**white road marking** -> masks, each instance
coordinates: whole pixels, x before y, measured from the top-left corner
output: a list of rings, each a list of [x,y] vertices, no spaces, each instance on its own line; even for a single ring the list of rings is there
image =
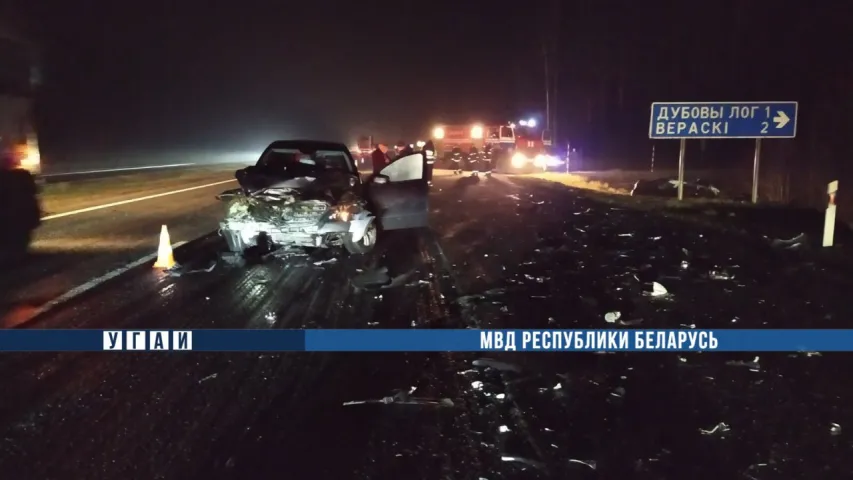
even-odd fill
[[[40,176],[45,177],[69,176],[102,173],[129,171],[163,168],[172,168],[197,165],[194,163],[182,163],[180,164],[158,165],[136,167],[132,167],[109,169],[92,170],[86,171],[67,172],[63,173],[43,174]]]
[[[236,181],[236,179],[233,179],[197,186],[156,194],[100,205],[89,207],[67,212],[59,213],[42,217],[43,221],[75,215],[79,214],[128,204],[162,197],[210,187]]]
[[[111,271],[99,277],[93,279],[83,284],[73,288],[62,295],[46,303],[29,313],[26,317],[15,323],[21,324],[29,321],[38,316],[82,294],[87,292],[108,281],[123,274],[128,271],[144,264],[155,260],[158,254],[155,252],[117,269]],[[172,245],[173,250],[186,244],[185,240]]]

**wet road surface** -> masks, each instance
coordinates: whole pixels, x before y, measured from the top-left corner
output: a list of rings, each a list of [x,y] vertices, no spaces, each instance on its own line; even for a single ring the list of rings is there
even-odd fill
[[[6,268],[0,276],[0,319],[6,327],[30,317],[30,312],[70,290],[155,252],[158,244],[161,225],[167,225],[173,243],[189,241],[215,230],[224,212],[223,204],[215,199],[215,195],[228,188],[234,188],[237,182],[227,183],[233,176],[233,165],[167,171],[136,173],[123,176],[99,191],[99,184],[74,190],[47,192],[42,201],[46,216],[33,239],[30,256],[25,262]],[[206,185],[212,186],[90,211],[78,212],[83,209],[167,193],[186,188]],[[73,215],[54,218],[48,216],[76,211]]]
[[[120,478],[199,478],[520,479],[549,478],[730,479],[851,478],[850,433],[853,417],[848,384],[850,355],[789,354],[505,353],[486,359],[474,354],[199,354],[8,354],[0,357],[0,371],[6,387],[0,397],[0,472],[11,479]],[[689,227],[657,215],[597,203],[577,192],[531,180],[498,176],[490,179],[436,178],[432,232],[394,235],[374,255],[317,266],[314,258],[292,257],[243,268],[218,267],[211,272],[171,278],[143,267],[114,280],[35,321],[32,328],[128,328],[467,328],[842,328],[849,323],[846,298],[853,276],[822,270],[807,254],[774,250],[760,241]],[[404,286],[379,292],[354,290],[347,279],[377,263],[401,272],[417,269]],[[178,251],[178,261],[205,266],[217,243],[208,238]],[[661,283],[670,293],[659,298],[645,295],[650,281]],[[608,324],[605,314],[619,311],[619,321]],[[396,394],[399,401],[386,404],[377,401]]]

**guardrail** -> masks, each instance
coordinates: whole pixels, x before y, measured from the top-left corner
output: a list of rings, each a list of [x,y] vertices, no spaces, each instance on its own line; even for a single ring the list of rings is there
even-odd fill
[[[179,164],[157,165],[130,167],[107,169],[99,169],[78,171],[66,172],[61,172],[41,174],[40,176],[47,179],[63,177],[80,176],[127,172],[132,171],[173,168],[180,167],[186,167],[199,165],[195,163],[183,163]]]

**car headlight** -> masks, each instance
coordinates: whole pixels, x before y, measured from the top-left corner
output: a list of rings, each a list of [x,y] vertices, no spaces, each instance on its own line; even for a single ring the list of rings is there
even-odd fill
[[[514,168],[521,168],[525,166],[528,162],[528,158],[524,154],[520,152],[516,152],[511,159],[511,163]]]
[[[330,216],[330,220],[337,221],[347,222],[350,220],[352,213],[346,208],[341,207],[337,207],[332,210]]]
[[[539,168],[543,168],[547,166],[548,164],[548,157],[545,155],[540,154],[535,157],[533,162],[535,167]]]

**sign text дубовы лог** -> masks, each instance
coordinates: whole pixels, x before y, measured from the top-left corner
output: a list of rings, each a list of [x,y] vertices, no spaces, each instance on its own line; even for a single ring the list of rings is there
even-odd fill
[[[796,137],[798,102],[654,102],[651,107],[649,139],[677,139],[790,138]]]

